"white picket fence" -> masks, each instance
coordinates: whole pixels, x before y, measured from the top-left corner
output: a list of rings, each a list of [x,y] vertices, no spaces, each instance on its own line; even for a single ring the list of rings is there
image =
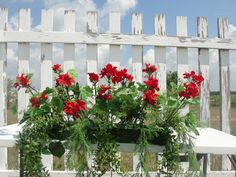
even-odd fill
[[[229,54],[229,50],[236,50],[236,41],[227,37],[228,25],[228,20],[225,18],[218,18],[218,38],[208,38],[208,22],[206,17],[199,17],[197,20],[197,37],[188,37],[187,28],[187,16],[176,16],[176,36],[166,36],[166,23],[164,14],[156,15],[154,21],[154,29],[155,33],[150,35],[142,34],[142,14],[136,12],[132,16],[132,34],[121,34],[121,29],[120,14],[116,12],[110,13],[109,20],[109,33],[99,33],[98,28],[98,12],[87,12],[87,32],[79,32],[75,31],[76,23],[76,13],[72,10],[65,11],[64,16],[64,31],[53,31],[53,10],[42,10],[41,19],[41,31],[31,31],[31,22],[30,9],[20,9],[19,14],[19,31],[8,31],[8,9],[2,7],[0,10],[0,126],[6,125],[7,121],[7,67],[12,67],[7,65],[8,55],[7,56],[8,43],[18,43],[18,73],[29,72],[30,47],[31,43],[37,43],[41,44],[41,65],[37,68],[41,70],[41,89],[52,85],[53,78],[51,69],[53,56],[53,46],[56,42],[64,44],[64,69],[74,68],[75,59],[75,44],[85,44],[87,49],[87,55],[86,66],[87,72],[97,72],[98,58],[98,44],[109,44],[109,62],[117,66],[120,66],[121,56],[121,45],[132,45],[132,69],[134,77],[136,81],[142,81],[143,51],[143,46],[154,46],[154,53],[155,63],[158,68],[158,76],[161,91],[166,91],[166,76],[167,72],[166,61],[167,47],[176,47],[178,77],[182,77],[182,74],[187,71],[189,67],[188,56],[188,48],[198,48],[198,66],[205,79],[201,89],[200,104],[200,120],[209,125],[210,117],[210,101],[209,76],[210,64],[209,49],[215,49],[219,50],[220,88],[221,100],[220,107],[221,111],[220,118],[222,131],[230,133],[230,122],[229,124],[230,113]],[[7,148],[0,148],[0,176],[18,176],[18,172],[8,170],[7,156]],[[21,90],[18,94],[18,119],[22,119],[22,112],[27,106],[29,96]],[[223,176],[232,177],[236,174],[232,171],[209,172],[209,176]],[[52,156],[44,156],[43,161],[49,170],[53,170],[53,163]],[[223,155],[222,166],[222,170],[230,170],[231,166],[228,160]],[[58,176],[73,176],[73,172],[51,172]],[[135,170],[137,162],[137,156],[134,156],[133,165]],[[86,82],[89,84],[88,77]]]

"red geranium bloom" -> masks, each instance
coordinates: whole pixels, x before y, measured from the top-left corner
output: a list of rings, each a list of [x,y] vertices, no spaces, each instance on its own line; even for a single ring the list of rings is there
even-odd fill
[[[40,96],[39,97],[40,100],[44,100],[47,99],[47,96],[45,92],[42,92]]]
[[[102,85],[101,84],[100,89],[97,96],[98,99],[111,100],[112,98],[112,96],[110,95],[108,91],[110,90],[110,87],[108,86]]]
[[[144,93],[143,97],[146,102],[152,105],[155,105],[156,103],[156,99],[157,101],[158,94],[154,92],[156,91],[153,90],[148,90]]]
[[[30,100],[31,106],[34,108],[39,108],[40,106],[39,100],[35,97],[32,97]]]
[[[99,75],[94,73],[88,73],[89,77],[89,80],[94,83],[97,83],[99,80]]]
[[[151,90],[156,89],[154,90],[159,91],[158,82],[158,80],[156,78],[152,77],[148,77],[148,80],[143,82],[145,83],[145,84],[149,90]]]
[[[71,101],[66,101],[64,108],[64,111],[67,115],[72,116],[76,118],[79,118],[80,116],[79,114],[81,110],[82,111],[86,110],[86,104],[85,102],[78,99],[75,102]]]
[[[63,74],[59,75],[59,76],[56,80],[56,85],[60,85],[68,87],[74,84],[75,82],[74,78],[73,78],[67,73],[65,74]]]
[[[60,72],[62,71],[61,66],[60,64],[55,64],[52,68],[54,72],[57,72],[55,73]]]
[[[113,67],[112,64],[107,64],[100,72],[101,78],[105,77],[106,76],[109,80],[113,75],[114,77],[115,72],[117,72],[117,67]]]
[[[157,69],[155,65],[151,65],[147,63],[145,64],[146,68],[141,71],[148,73],[150,75],[156,71]]]
[[[197,84],[199,87],[201,84],[204,80],[203,76],[200,74],[198,75],[193,75],[192,78]]]
[[[184,84],[185,90],[181,91],[179,94],[180,97],[183,97],[188,99],[190,98],[194,98],[198,96],[199,94],[199,87],[196,83],[190,82],[192,83],[186,83]]]
[[[82,111],[86,110],[86,103],[85,102],[78,99],[77,98],[76,102],[80,111],[82,110]]]
[[[13,86],[18,89],[26,87],[30,85],[30,80],[29,76],[25,74],[20,74],[22,75],[18,75],[16,78],[16,81]]]
[[[114,84],[117,83],[124,81],[126,78],[128,81],[132,81],[133,80],[133,76],[127,73],[127,69],[123,69],[119,71],[117,70],[118,71],[114,72],[113,78],[112,76],[112,81]]]

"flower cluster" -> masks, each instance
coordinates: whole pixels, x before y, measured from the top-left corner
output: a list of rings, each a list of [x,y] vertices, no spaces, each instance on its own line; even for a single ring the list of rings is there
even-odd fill
[[[27,74],[20,74],[22,75],[18,75],[16,78],[16,82],[14,83],[14,87],[18,89],[18,90],[22,88],[28,88],[26,87],[30,86],[31,82],[30,81],[31,75]]]
[[[76,118],[79,118],[80,116],[80,111],[85,111],[86,109],[86,104],[85,102],[78,99],[74,102],[75,101],[67,101],[65,102],[64,111],[67,115],[72,116]]]
[[[152,105],[155,105],[156,103],[156,99],[157,101],[158,96],[157,92],[159,91],[158,82],[158,80],[153,76],[157,69],[154,65],[146,64],[145,63],[146,67],[147,68],[143,69],[143,72],[147,74],[146,78],[148,79],[145,81],[144,82],[147,88],[147,89],[144,94],[144,100],[148,103]]]
[[[204,79],[202,75],[201,74],[197,75],[196,74],[193,70],[192,72],[188,73],[184,73],[184,78],[188,80],[186,81],[188,82],[184,83],[184,90],[182,90],[179,94],[180,97],[183,97],[188,99],[191,98],[195,98],[199,95],[200,87],[200,86]]]

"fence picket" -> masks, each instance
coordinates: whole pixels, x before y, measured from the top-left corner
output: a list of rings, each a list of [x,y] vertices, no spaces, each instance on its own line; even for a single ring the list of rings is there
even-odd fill
[[[154,47],[155,55],[155,61],[157,68],[157,77],[159,81],[158,83],[159,85],[160,91],[165,92],[166,90],[166,54],[166,47]],[[165,20],[165,15],[161,14],[160,15],[156,15],[155,20],[155,35],[160,36],[165,36],[166,34],[166,30],[165,32],[166,27]]]
[[[28,43],[19,43],[18,46],[18,72],[19,74],[24,73],[29,73],[29,67],[30,49],[30,44]],[[19,31],[30,31],[31,27],[30,9],[20,9],[19,16]],[[22,119],[23,115],[23,113],[29,102],[29,94],[27,93],[25,93],[25,89],[21,89],[18,93],[18,118],[19,120]]]
[[[87,73],[89,72],[93,72],[97,73],[97,67],[98,53],[97,55],[98,48],[97,44],[88,44],[87,47]],[[93,34],[94,33],[98,33],[98,21],[97,12],[93,11],[89,12],[88,11],[87,17],[88,15],[87,26],[87,33]],[[91,85],[90,80],[89,82],[89,78],[87,75],[87,84],[90,85]]]
[[[201,86],[200,95],[200,121],[204,123],[205,125],[210,126],[210,77],[209,58],[209,49],[203,49],[199,48],[198,51],[198,58],[199,72],[203,75],[204,79],[204,80]],[[208,36],[208,21],[206,17],[198,17],[197,22],[197,27],[198,31],[197,32],[198,37],[205,38],[209,37]],[[207,164],[208,172],[210,169],[211,164],[210,160],[209,160]],[[210,156],[209,154],[208,159],[210,159]]]
[[[41,87],[41,91],[42,91],[47,87],[52,87],[52,68],[51,70],[52,64],[52,47],[53,47],[52,43],[42,43],[41,46]],[[53,11],[51,10],[42,10],[42,18],[41,25],[42,31],[53,31]],[[48,170],[53,170],[53,156],[51,155],[42,155],[42,162],[45,167],[47,167]]]
[[[7,123],[7,72],[7,43],[0,43],[0,127],[6,125]],[[0,30],[5,31],[7,30],[8,10],[9,9],[4,8],[1,8],[0,11]],[[8,164],[7,163],[7,148],[0,148],[0,158],[1,156],[0,165],[0,169],[7,169]]]
[[[112,12],[114,13],[110,13],[109,20],[109,28],[110,33],[115,34],[119,34],[120,32],[120,13],[116,12]],[[109,58],[111,64],[118,67],[120,66],[121,53],[120,49],[120,45],[110,45]]]
[[[230,80],[229,60],[229,50],[219,50],[219,57],[220,77],[220,93],[221,97],[220,112],[221,130],[227,133],[230,133],[230,106],[231,102],[230,95]],[[225,18],[218,18],[218,37],[223,39],[227,39],[228,27],[228,20]],[[231,164],[227,156],[223,154],[222,159],[222,170],[231,170]]]
[[[132,46],[132,66],[134,79],[135,81],[142,82],[142,74],[143,56],[143,46]],[[138,13],[134,13],[133,15],[132,13],[132,34],[135,35],[141,35],[142,33],[142,14]],[[133,171],[138,171],[136,172],[141,173],[141,169],[142,170],[139,166],[139,155],[137,154],[133,154]]]
[[[179,85],[183,80],[183,74],[186,72],[188,72],[188,48],[185,48],[177,47],[177,63],[178,75],[178,79]],[[176,19],[176,30],[177,36],[182,37],[186,37],[187,35],[187,17],[185,16],[177,16]],[[189,107],[187,106],[182,110],[182,114],[186,114],[189,110]]]
[[[64,70],[66,71],[70,69],[74,68],[75,56],[75,44],[73,43],[67,44],[69,43],[65,43],[64,46]],[[67,32],[75,32],[75,11],[73,10],[66,10],[64,16],[64,31]]]

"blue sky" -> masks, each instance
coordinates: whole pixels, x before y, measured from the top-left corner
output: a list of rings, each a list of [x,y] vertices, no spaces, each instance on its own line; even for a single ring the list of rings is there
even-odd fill
[[[217,17],[227,17],[230,25],[230,37],[235,38],[236,40],[236,0],[0,0],[0,7],[7,7],[9,12],[9,30],[17,30],[18,26],[18,12],[20,8],[31,8],[32,27],[39,31],[40,27],[41,15],[41,9],[54,9],[54,30],[63,30],[63,16],[64,10],[73,9],[77,11],[77,30],[81,31],[85,30],[86,18],[86,11],[97,10],[99,13],[99,19],[100,31],[105,32],[108,30],[108,17],[109,11],[120,11],[122,15],[121,28],[121,32],[131,34],[131,14],[135,12],[139,12],[143,14],[143,33],[148,34],[154,34],[154,15],[162,13],[166,15],[166,26],[167,35],[172,36],[176,34],[175,20],[177,16],[188,16],[188,36],[196,36],[197,30],[197,16],[205,16],[208,18],[209,28],[209,37],[217,37]],[[212,90],[219,90],[218,67],[218,56],[217,51],[210,51],[211,68],[212,68],[210,72],[211,80],[210,86]],[[172,69],[176,69],[176,52],[173,48],[167,50],[167,60],[169,60],[170,68]],[[30,57],[32,61],[39,61],[40,55],[40,46],[32,46]],[[131,54],[130,47],[122,47],[122,63],[131,61]],[[189,61],[192,66],[190,68],[196,69],[197,59],[197,50],[189,50]],[[9,45],[10,49],[8,51],[9,62],[17,60],[17,46],[13,46]],[[231,66],[231,75],[236,76],[236,52],[231,52],[230,58]],[[99,57],[106,61],[108,56],[109,49],[108,46],[99,46]],[[62,61],[63,49],[61,46],[54,46],[54,58],[57,58],[59,62]],[[144,47],[144,59],[153,59],[154,55],[153,48],[149,47]],[[231,77],[231,89],[236,91],[236,77]],[[33,68],[37,68],[37,62],[31,62]],[[85,60],[86,55],[82,55],[77,53],[77,55]],[[86,51],[83,47],[79,47],[78,51]],[[37,69],[32,69],[32,71],[39,75]],[[16,69],[13,68],[8,72],[13,73]],[[80,69],[81,73],[86,71]],[[85,67],[83,64],[81,67]]]

